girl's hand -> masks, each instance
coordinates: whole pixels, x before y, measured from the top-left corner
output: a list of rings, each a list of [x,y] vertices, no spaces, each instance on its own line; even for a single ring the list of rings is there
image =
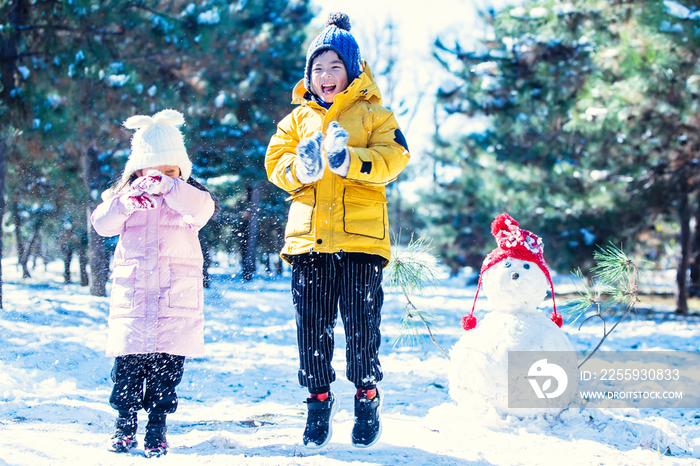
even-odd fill
[[[123,210],[130,214],[137,210],[148,210],[156,208],[156,205],[155,201],[148,197],[143,191],[137,190],[132,190],[132,191],[121,196],[118,201],[121,206],[122,206]]]
[[[172,188],[174,183],[171,177],[169,177],[156,170],[149,170],[146,176],[138,177],[131,185],[132,189],[142,191],[152,195],[163,195],[168,193]]]

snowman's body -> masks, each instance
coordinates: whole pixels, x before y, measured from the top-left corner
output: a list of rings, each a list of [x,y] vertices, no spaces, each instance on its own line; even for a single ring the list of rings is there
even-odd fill
[[[553,412],[548,408],[508,408],[508,351],[545,351],[568,352],[573,360],[568,363],[576,365],[574,350],[566,335],[538,306],[546,296],[550,284],[538,264],[520,259],[507,258],[490,267],[482,276],[482,286],[492,310],[472,329],[466,332],[451,350],[450,395],[459,406],[480,410],[493,407],[501,414],[530,415]],[[575,380],[568,382],[576,384]]]

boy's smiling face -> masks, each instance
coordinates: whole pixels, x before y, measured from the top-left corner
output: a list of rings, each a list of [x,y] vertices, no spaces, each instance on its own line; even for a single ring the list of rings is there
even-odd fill
[[[335,51],[329,50],[320,54],[313,59],[311,73],[311,82],[314,93],[324,100],[327,103],[332,103],[337,95],[345,90],[348,86],[348,77],[345,64]]]

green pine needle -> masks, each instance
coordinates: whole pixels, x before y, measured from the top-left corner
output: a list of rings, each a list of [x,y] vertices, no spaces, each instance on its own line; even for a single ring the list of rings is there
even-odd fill
[[[574,272],[576,279],[577,296],[571,299],[567,302],[563,312],[568,315],[576,315],[572,324],[592,308],[599,309],[604,305],[600,297],[601,293],[595,288],[593,284],[586,280],[580,269],[577,268]]]
[[[631,261],[621,249],[611,243],[605,247],[599,247],[598,251],[594,251],[593,256],[597,263],[591,270],[600,282],[612,285],[624,280],[624,277],[628,276],[632,268]]]
[[[416,240],[411,240],[405,250],[398,250],[396,247],[392,248],[392,258],[386,269],[386,279],[390,287],[410,293],[423,290],[424,288],[437,285],[438,281],[435,276],[434,265],[424,257],[431,251],[431,240],[423,236]]]
[[[598,344],[580,364],[579,368],[588,361],[593,354],[598,350],[606,339],[627,316],[631,312],[636,310],[639,292],[639,267],[620,249],[611,243],[605,247],[599,247],[593,256],[596,262],[595,266],[590,269],[594,276],[591,284],[586,280],[580,270],[576,269],[574,273],[577,279],[577,290],[578,296],[568,301],[566,305],[567,313],[576,315],[572,323],[583,317],[579,329],[591,319],[601,319],[603,326],[603,336]],[[618,319],[612,327],[608,329],[601,310],[608,309],[614,309],[614,313]],[[583,284],[583,290],[579,289],[579,284]],[[608,296],[603,301],[600,296]]]
[[[428,311],[419,310],[407,311],[402,320],[399,332],[390,342],[393,347],[402,346],[421,347],[425,336],[422,332],[426,321],[431,327],[436,328],[435,322],[438,318]]]

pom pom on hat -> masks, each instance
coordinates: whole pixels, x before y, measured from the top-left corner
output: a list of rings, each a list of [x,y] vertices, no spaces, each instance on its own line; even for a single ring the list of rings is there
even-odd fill
[[[122,124],[127,128],[137,130],[131,140],[131,152],[123,174],[123,181],[127,180],[137,171],[146,168],[164,165],[176,166],[180,168],[182,178],[186,180],[191,176],[192,164],[187,155],[182,135],[178,128],[185,123],[184,116],[176,110],[167,109],[159,112],[152,116],[136,115],[129,118]]]
[[[467,331],[476,327],[477,323],[477,318],[471,314],[470,315],[464,316],[462,319],[462,326],[465,331]]]
[[[312,92],[311,77],[311,70],[313,59],[322,52],[328,50],[332,50],[336,52],[345,65],[348,77],[348,83],[350,83],[362,73],[362,64],[359,46],[350,32],[351,24],[349,17],[345,14],[340,12],[330,13],[326,21],[326,27],[310,44],[306,56],[306,61],[304,79],[304,83],[306,90]]]
[[[552,294],[553,306],[552,321],[561,328],[563,324],[563,317],[557,313],[554,298],[554,290],[549,269],[546,264],[543,255],[544,244],[538,236],[531,232],[519,228],[519,224],[508,213],[503,213],[495,218],[491,225],[491,232],[499,246],[486,256],[481,268],[479,280],[472,310],[470,314],[462,319],[462,326],[466,330],[476,327],[476,319],[473,315],[483,275],[490,267],[507,258],[514,258],[536,263],[542,271],[549,283]]]
[[[331,26],[335,26],[339,28],[349,32],[351,29],[351,23],[349,17],[345,13],[339,12],[330,13],[326,21],[325,26],[327,27]]]
[[[560,328],[562,327],[563,323],[563,318],[561,314],[557,313],[554,311],[551,317],[551,320]]]

